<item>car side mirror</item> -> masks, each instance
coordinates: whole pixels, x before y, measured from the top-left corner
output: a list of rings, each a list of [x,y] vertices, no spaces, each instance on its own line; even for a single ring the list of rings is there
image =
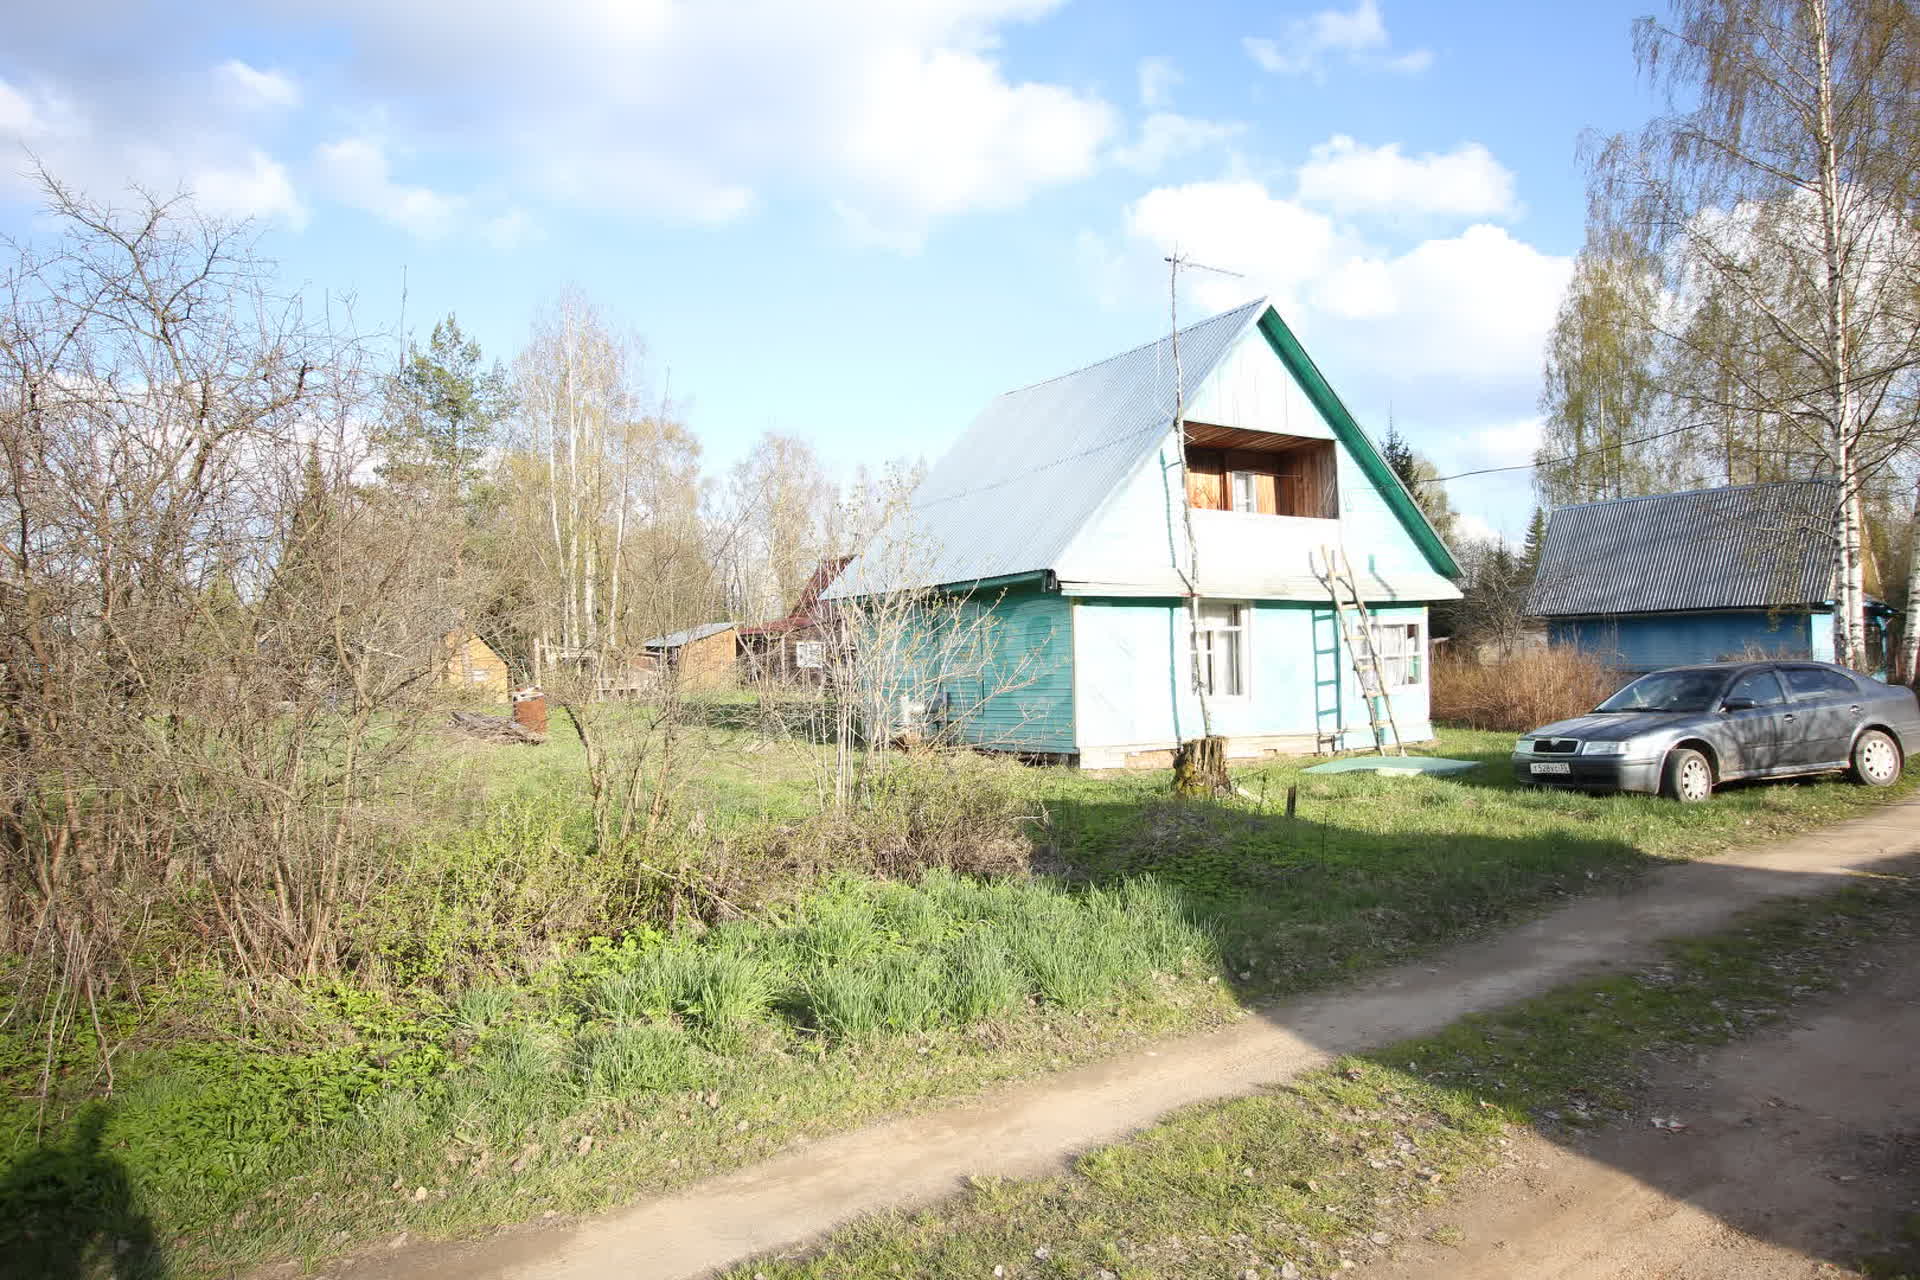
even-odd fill
[[[1723,701],[1722,710],[1729,712],[1751,710],[1762,705],[1754,699],[1746,697],[1728,697]]]

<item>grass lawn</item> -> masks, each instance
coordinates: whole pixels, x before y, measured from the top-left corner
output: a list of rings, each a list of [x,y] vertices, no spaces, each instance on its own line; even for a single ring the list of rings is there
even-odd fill
[[[154,1256],[185,1277],[290,1255],[321,1258],[399,1231],[441,1236],[557,1212],[589,1212],[754,1160],[801,1139],[1101,1056],[1152,1037],[1223,1023],[1246,1003],[1358,973],[1527,915],[1651,865],[1789,833],[1858,813],[1892,795],[1833,781],[1732,789],[1705,806],[1518,789],[1507,775],[1508,734],[1446,733],[1433,753],[1483,760],[1482,770],[1456,778],[1301,775],[1305,761],[1278,761],[1235,773],[1250,799],[1220,805],[1168,803],[1166,772],[1110,777],[964,758],[965,785],[1008,791],[1031,818],[1039,877],[987,886],[946,876],[918,886],[843,879],[716,929],[579,939],[549,964],[455,987],[372,987],[341,979],[273,992],[275,1018],[235,1014],[229,987],[187,974],[143,1012],[176,1014],[166,1041],[136,1040],[115,1062],[117,1089],[38,1139],[25,1106],[0,1115],[0,1254],[10,1220],[80,1253],[106,1238],[43,1208],[111,1190],[150,1221]],[[802,820],[816,810],[825,757],[818,746],[760,736],[746,707],[723,703],[696,734],[699,766],[678,802],[712,833]],[[450,741],[439,748],[420,805],[452,829],[500,804],[579,804],[581,747],[558,715],[549,744],[533,749]],[[38,1048],[0,1041],[0,1068],[31,1069]],[[448,878],[444,907],[458,914],[461,880]],[[1287,787],[1298,786],[1298,817],[1280,813]]]
[[[731,1273],[740,1280],[840,1280],[901,1275],[1027,1277],[1321,1277],[1338,1274],[1391,1240],[1383,1231],[1414,1206],[1441,1198],[1459,1173],[1497,1161],[1511,1125],[1537,1125],[1550,1135],[1623,1119],[1650,1059],[1724,1043],[1784,1016],[1796,1002],[1831,985],[1855,949],[1913,927],[1920,887],[1885,881],[1877,887],[1769,909],[1724,934],[1673,945],[1665,962],[1640,972],[1575,984],[1493,1014],[1465,1019],[1443,1033],[1342,1062],[1250,1099],[1191,1107],[1134,1139],[1080,1157],[1071,1175],[1035,1180],[982,1182],[948,1203],[917,1215],[885,1215],[847,1229],[799,1260],[750,1262]],[[1914,1257],[1871,1274],[1909,1274]]]

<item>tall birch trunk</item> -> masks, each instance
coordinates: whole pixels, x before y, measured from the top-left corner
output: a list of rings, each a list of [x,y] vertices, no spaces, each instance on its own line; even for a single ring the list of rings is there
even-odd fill
[[[1861,549],[1860,469],[1857,449],[1860,438],[1859,408],[1850,340],[1841,213],[1841,179],[1835,124],[1830,10],[1828,0],[1808,0],[1808,16],[1813,28],[1816,65],[1816,120],[1825,285],[1825,334],[1832,393],[1833,458],[1840,490],[1836,561],[1836,659],[1842,666],[1861,667],[1866,660],[1864,629],[1864,578]]]
[[[1898,677],[1909,685],[1920,687],[1920,477],[1916,477],[1914,504],[1909,532],[1909,567]]]

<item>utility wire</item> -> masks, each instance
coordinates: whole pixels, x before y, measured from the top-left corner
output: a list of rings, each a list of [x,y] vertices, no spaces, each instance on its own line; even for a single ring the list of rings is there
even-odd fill
[[[1574,461],[1592,455],[1616,450],[1631,445],[1657,440],[1697,429],[1694,423],[1656,433],[1615,442],[1610,444],[1550,459],[1539,459],[1527,463],[1477,469],[1415,481],[1421,485],[1442,483],[1451,480],[1489,474],[1521,470],[1531,470],[1539,467]]]

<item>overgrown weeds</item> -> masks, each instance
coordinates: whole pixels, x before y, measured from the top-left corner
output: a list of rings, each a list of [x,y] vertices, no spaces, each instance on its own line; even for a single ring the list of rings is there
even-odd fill
[[[1590,711],[1619,687],[1623,680],[1601,660],[1571,648],[1553,647],[1523,650],[1496,661],[1481,662],[1459,657],[1442,657],[1433,663],[1432,716],[1437,721],[1478,729],[1522,732]]]

